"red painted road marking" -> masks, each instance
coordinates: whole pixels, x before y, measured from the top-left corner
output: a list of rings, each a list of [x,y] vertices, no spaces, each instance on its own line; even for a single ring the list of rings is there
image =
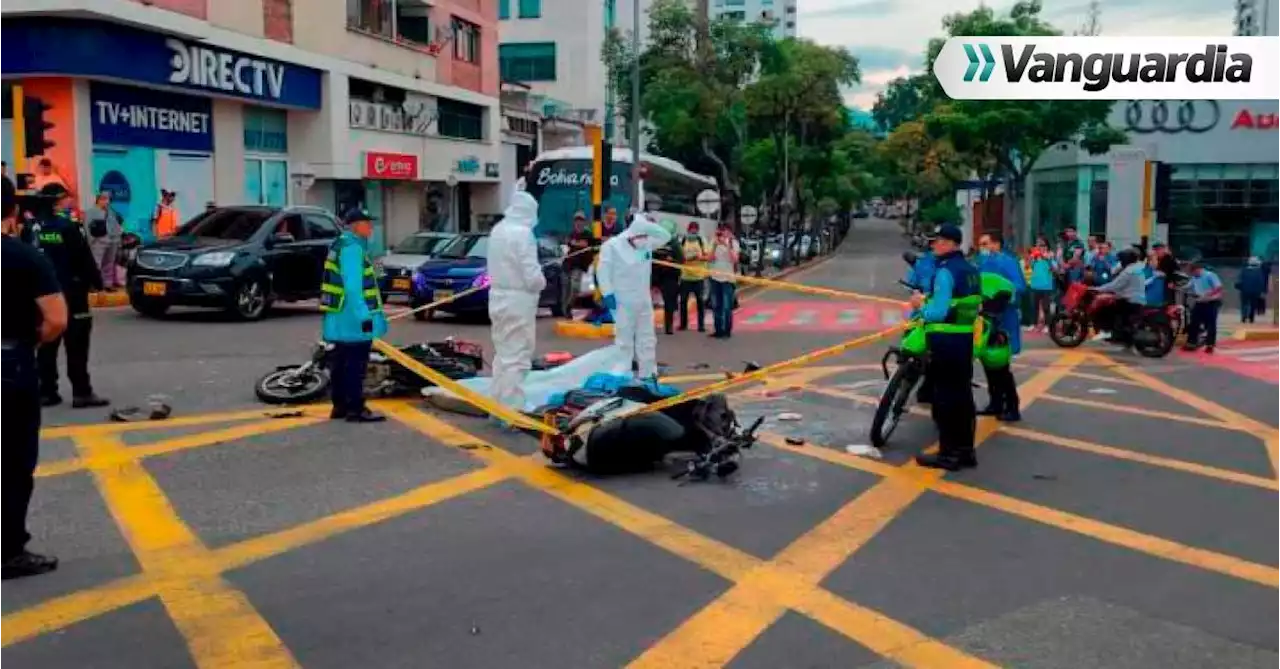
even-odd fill
[[[1180,352],[1181,356],[1201,364],[1225,369],[1246,376],[1274,384],[1280,384],[1280,348],[1275,344],[1268,344],[1256,342],[1224,342],[1215,348],[1215,352],[1211,354],[1200,352]]]

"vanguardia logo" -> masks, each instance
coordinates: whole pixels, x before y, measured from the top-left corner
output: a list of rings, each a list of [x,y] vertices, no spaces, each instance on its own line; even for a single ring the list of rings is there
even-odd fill
[[[1083,90],[1093,92],[1104,91],[1112,82],[1135,83],[1248,83],[1252,80],[1253,58],[1249,53],[1230,53],[1226,44],[1208,44],[1202,53],[1068,53],[1038,51],[1035,43],[1024,45],[1019,49],[1007,44],[1000,45],[1001,62],[1008,83],[1083,83]],[[996,61],[987,44],[978,44],[984,66],[978,81],[987,82]],[[978,56],[971,45],[965,43],[964,50],[970,61],[963,80],[972,81],[980,63]]]
[[[932,71],[945,94],[954,100],[1274,100],[1280,97],[1280,41],[1273,37],[1205,37],[1003,36],[959,36],[948,38],[932,62]]]

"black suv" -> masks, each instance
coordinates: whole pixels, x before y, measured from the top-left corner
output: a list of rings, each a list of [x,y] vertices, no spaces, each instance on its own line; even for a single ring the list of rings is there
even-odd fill
[[[173,305],[221,308],[244,320],[261,319],[274,301],[301,301],[319,297],[325,256],[340,232],[339,222],[329,211],[314,207],[227,206],[206,211],[181,226],[174,236],[142,244],[128,268],[128,292],[132,308],[146,316],[161,316]]]

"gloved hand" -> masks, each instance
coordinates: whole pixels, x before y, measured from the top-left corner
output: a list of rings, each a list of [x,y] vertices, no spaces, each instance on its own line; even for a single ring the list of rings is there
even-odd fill
[[[655,394],[661,394],[660,384],[657,375],[643,379],[643,383],[644,387]]]
[[[617,309],[617,302],[616,297],[612,294],[604,295],[602,299],[602,305],[611,312],[615,312]]]
[[[361,324],[361,331],[364,333],[373,333],[373,320],[364,320]]]

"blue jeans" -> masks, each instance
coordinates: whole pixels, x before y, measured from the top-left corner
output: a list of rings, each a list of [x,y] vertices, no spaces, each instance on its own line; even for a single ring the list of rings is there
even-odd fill
[[[733,321],[733,307],[736,290],[736,284],[729,282],[724,282],[711,279],[710,284],[710,297],[712,305],[714,335],[731,336]]]
[[[341,414],[354,415],[362,413],[365,408],[363,389],[364,378],[373,342],[334,342],[330,369],[333,412]]]

